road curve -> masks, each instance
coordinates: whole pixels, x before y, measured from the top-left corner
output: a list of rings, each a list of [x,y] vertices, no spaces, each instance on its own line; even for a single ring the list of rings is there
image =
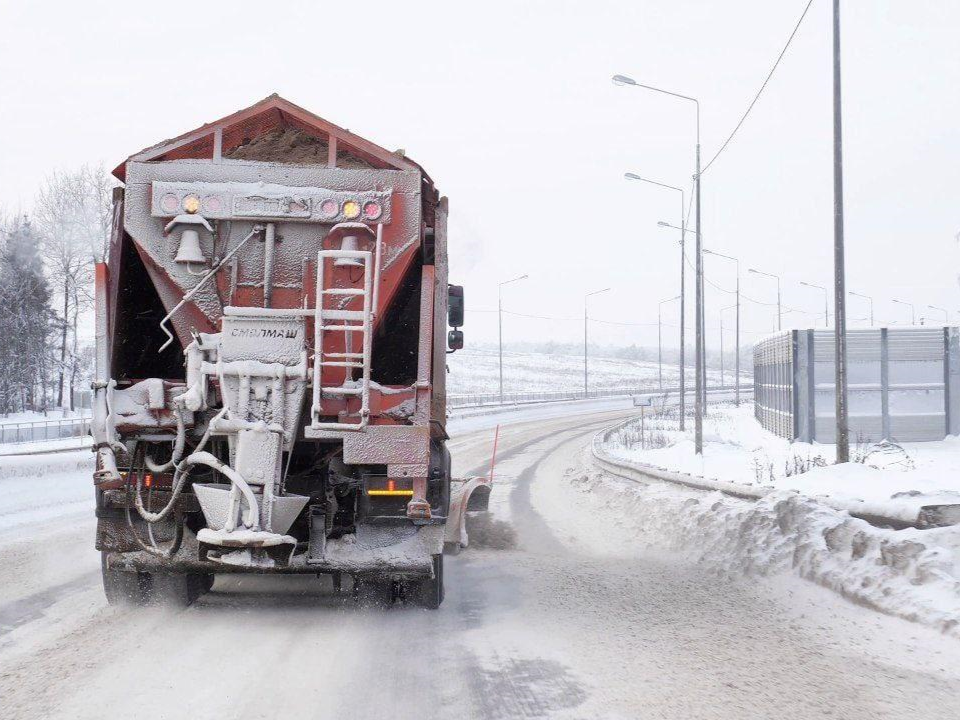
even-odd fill
[[[924,628],[854,606],[827,591],[791,577],[729,578],[664,553],[637,550],[615,517],[600,516],[569,524],[570,513],[595,511],[564,506],[569,480],[586,474],[584,451],[595,431],[628,412],[615,410],[513,423],[501,428],[491,516],[472,527],[473,548],[446,560],[447,599],[438,612],[396,606],[387,610],[359,607],[315,578],[222,577],[212,592],[188,610],[110,608],[102,600],[90,514],[71,512],[25,532],[0,534],[0,703],[4,720],[20,718],[317,718],[758,718],[960,718],[960,644]],[[450,443],[457,475],[487,472],[494,430],[486,427],[455,436]]]

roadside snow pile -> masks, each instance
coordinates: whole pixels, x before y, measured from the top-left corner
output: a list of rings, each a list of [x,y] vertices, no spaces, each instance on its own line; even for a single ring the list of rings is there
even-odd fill
[[[53,408],[45,413],[41,412],[30,411],[11,413],[0,416],[0,425],[17,423],[21,424],[34,422],[39,423],[75,418],[86,418],[90,417],[91,411],[87,409],[70,410],[66,408]]]
[[[4,498],[0,506],[0,532],[28,523],[40,521],[71,512],[78,512],[92,507],[94,500],[92,477],[94,458],[89,449],[45,455],[0,457],[0,497]]]
[[[704,422],[704,453],[698,457],[694,451],[691,420],[686,433],[680,433],[673,418],[647,419],[646,449],[641,449],[638,423],[634,422],[611,434],[603,448],[612,455],[652,466],[748,486],[791,490],[813,497],[828,497],[841,501],[861,501],[898,507],[960,503],[960,437],[950,437],[943,441],[897,445],[889,443],[851,448],[854,462],[840,466],[832,465],[835,451],[833,446],[788,441],[764,430],[754,418],[752,404],[746,403],[740,407],[718,406],[711,408]]]
[[[925,530],[887,530],[877,528],[796,493],[776,491],[753,503],[716,493],[697,492],[661,482],[646,487],[617,479],[599,471],[571,472],[568,486],[578,496],[564,503],[578,509],[577,515],[617,526],[646,548],[674,551],[716,572],[738,575],[771,575],[789,571],[834,590],[849,599],[881,611],[941,629],[960,638],[960,527]]]

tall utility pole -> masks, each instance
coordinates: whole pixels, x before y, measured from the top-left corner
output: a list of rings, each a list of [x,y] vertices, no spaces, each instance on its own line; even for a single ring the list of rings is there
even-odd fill
[[[501,406],[503,403],[503,355],[502,332],[502,286],[528,278],[525,273],[524,275],[498,283],[498,335],[499,357],[499,399]]]
[[[837,464],[849,462],[849,437],[848,414],[846,324],[845,302],[846,298],[845,285],[843,193],[842,156],[842,124],[840,34],[840,0],[833,0],[833,139],[834,161],[834,260],[835,282],[835,377],[836,457]]]
[[[695,98],[659,88],[639,83],[627,76],[615,75],[612,79],[615,84],[635,86],[688,101],[693,102],[696,108],[696,166],[694,178],[695,184],[696,228],[696,359],[695,383],[696,387],[695,404],[695,452],[702,455],[702,420],[705,401],[704,323],[703,302],[701,212],[701,181],[700,110],[699,101]]]
[[[585,294],[584,299],[584,398],[586,399],[588,395],[588,310],[587,301],[590,296],[596,295],[610,290],[610,287],[595,291]]]
[[[735,343],[736,347],[735,378],[735,406],[739,407],[740,401],[740,308],[741,304],[740,299],[740,267],[738,258],[707,249],[703,249],[703,253],[711,255],[732,261],[736,264],[736,301],[734,306],[730,306],[736,308],[736,328]]]
[[[847,291],[847,294],[862,298],[868,300],[869,304],[869,317],[870,327],[874,326],[874,305],[873,298],[862,294],[851,291]]]
[[[821,286],[801,281],[798,283],[803,286],[821,290],[824,294],[824,312],[825,328],[829,326],[829,293],[827,289]]]
[[[658,304],[658,380],[659,390],[663,392],[662,363],[662,308],[664,304],[683,298],[679,295],[672,298],[660,301]]]
[[[680,352],[679,362],[680,382],[680,410],[679,429],[684,432],[685,428],[686,393],[685,371],[685,266],[686,262],[685,253],[685,238],[687,231],[685,227],[685,216],[686,206],[684,189],[647,179],[633,173],[625,173],[625,178],[645,182],[679,192],[681,199],[680,226],[674,228],[680,230]],[[661,221],[658,225],[669,227],[675,227]]]

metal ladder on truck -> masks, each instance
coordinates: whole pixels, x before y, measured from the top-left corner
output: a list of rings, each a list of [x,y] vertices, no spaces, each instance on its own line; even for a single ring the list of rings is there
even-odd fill
[[[314,315],[314,340],[315,344],[311,430],[363,430],[369,422],[369,400],[371,360],[372,326],[378,292],[381,233],[378,226],[375,261],[372,252],[360,250],[318,250],[316,304]],[[323,397],[359,396],[361,403],[358,423],[322,422],[320,418]],[[346,261],[355,266],[358,260],[363,269],[363,288],[328,288],[324,286],[325,264],[329,261]],[[322,386],[323,368],[342,368],[347,372],[344,385]],[[362,310],[331,309],[325,306],[327,301],[341,299],[351,300],[362,297]],[[343,335],[344,352],[325,352],[325,340],[331,333]],[[351,382],[352,370],[362,370],[359,385]],[[362,351],[354,351],[357,334]]]

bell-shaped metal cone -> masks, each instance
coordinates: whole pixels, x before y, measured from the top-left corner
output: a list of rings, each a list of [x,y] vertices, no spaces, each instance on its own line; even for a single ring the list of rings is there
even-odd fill
[[[185,229],[182,233],[177,255],[174,262],[183,263],[205,263],[206,260],[199,245],[199,234],[197,230],[191,229]]]
[[[358,237],[349,235],[343,237],[340,249],[344,251],[354,251],[358,250]],[[361,267],[364,263],[360,260],[355,258],[340,258],[334,261],[334,267]]]

